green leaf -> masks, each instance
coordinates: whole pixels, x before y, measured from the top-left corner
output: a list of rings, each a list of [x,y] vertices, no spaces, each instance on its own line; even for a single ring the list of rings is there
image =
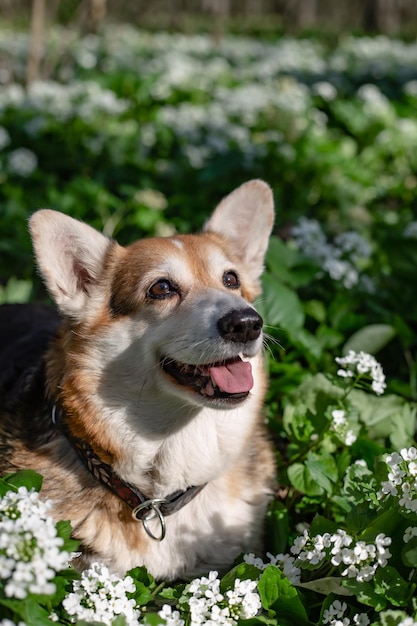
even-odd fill
[[[266,518],[266,535],[268,539],[268,551],[274,554],[283,553],[285,550],[288,542],[289,530],[289,515],[287,507],[282,503],[275,500],[270,505]]]
[[[399,449],[412,445],[414,435],[416,419],[416,407],[406,401],[398,396],[390,395],[379,397],[357,390],[353,390],[350,395],[350,400],[359,412],[361,421],[365,424],[368,430],[367,435],[369,439],[376,440],[383,438],[389,438],[394,449]]]
[[[6,484],[17,490],[20,487],[25,486],[29,490],[33,488],[34,490],[39,492],[41,488],[43,479],[41,475],[36,472],[32,470],[28,469],[29,470],[22,470],[10,475],[6,476],[4,480],[5,480]]]
[[[415,568],[417,565],[417,537],[414,537],[404,546],[401,553],[404,564],[409,567]]]
[[[271,236],[269,242],[268,248],[265,259],[265,263],[267,268],[278,277],[286,282],[291,281],[291,275],[290,268],[296,263],[299,258],[298,252],[290,248],[279,238],[275,236]]]
[[[295,441],[310,445],[312,435],[320,434],[329,425],[328,421],[322,413],[318,421],[316,415],[310,411],[302,404],[292,404],[288,403],[284,409],[283,424],[286,431]]]
[[[136,567],[131,569],[125,574],[131,576],[135,581],[143,583],[145,586],[153,588],[155,584],[154,578],[152,576],[145,567]]]
[[[134,598],[136,605],[141,606],[148,604],[152,600],[153,596],[152,591],[142,583],[134,580],[134,582],[136,589],[134,593],[129,595],[130,598]]]
[[[238,624],[242,626],[265,626],[263,625],[272,626],[278,626],[275,618],[266,616],[262,614],[254,618],[251,618],[243,620],[239,620]]]
[[[355,579],[351,578],[343,581],[343,585],[356,596],[357,600],[361,603],[374,608],[377,612],[385,609],[388,603],[385,597],[376,592],[374,588],[374,584],[371,582],[359,582]]]
[[[161,618],[159,617],[158,613],[150,613],[146,612],[141,619],[141,624],[145,624],[147,626],[159,626],[163,623]]]
[[[66,550],[69,552],[73,552],[77,551],[80,541],[76,540],[71,537],[72,529],[70,521],[59,521],[56,525],[58,537],[59,536],[65,541],[61,549]]]
[[[185,586],[184,584],[173,587],[166,587],[159,592],[158,595],[159,598],[163,598],[165,600],[176,601],[180,598],[183,593]]]
[[[145,567],[135,567],[125,574],[131,576],[135,585],[135,592],[129,596],[134,598],[137,605],[144,605],[150,602],[153,596],[153,589],[155,588],[155,584],[154,580]]]
[[[403,520],[399,513],[398,508],[394,507],[390,507],[388,510],[384,510],[371,521],[365,531],[361,534],[360,539],[367,541],[373,541],[378,534],[382,533],[393,538],[396,534],[398,528],[403,526]]]
[[[265,569],[258,582],[258,589],[264,609],[268,611],[271,616],[276,616],[277,623],[281,626],[303,626],[309,624],[307,613],[297,591],[290,581],[285,577],[279,569],[274,566],[270,566]]]
[[[333,384],[329,378],[322,374],[318,374],[313,376],[309,376],[294,392],[291,397],[292,401],[297,404],[303,404],[314,414],[324,411],[327,406],[334,403],[343,396],[344,393],[342,389]]]
[[[148,612],[144,614],[144,615],[141,619],[142,624],[143,624],[147,626],[161,626],[162,621],[160,616],[156,613],[150,613]]]
[[[122,615],[120,615],[113,619],[112,618],[111,626],[128,626],[126,618]]]
[[[264,319],[266,327],[271,326],[282,328],[290,332],[294,332],[302,328],[305,319],[303,308],[296,292],[281,283],[267,272],[263,277],[263,294],[261,299],[256,304],[257,309]]]
[[[364,501],[365,502],[358,502],[355,507],[354,505],[347,516],[346,520],[346,524],[350,531],[352,531],[355,533],[360,533],[366,529],[375,519],[376,515],[375,511],[371,509],[368,502]]]
[[[29,302],[32,293],[33,285],[31,280],[20,280],[14,277],[11,277],[5,286],[0,286],[0,304],[9,303],[25,303]]]
[[[321,534],[328,533],[332,534],[336,532],[339,527],[337,523],[324,517],[323,515],[316,514],[313,519],[311,524],[310,531],[310,536],[315,536]]]
[[[386,608],[389,603],[398,606],[407,606],[407,605],[415,590],[415,585],[410,585],[405,581],[394,567],[388,566],[382,568],[378,568],[371,582],[359,582],[355,579],[346,580],[343,584],[355,594],[359,602],[374,607],[376,611],[380,611]]]
[[[413,594],[416,585],[410,585],[406,582],[395,568],[390,566],[387,566],[383,568],[378,568],[374,576],[375,588],[378,593],[385,598],[395,606],[406,607],[410,598]]]
[[[324,491],[331,493],[337,480],[338,476],[336,463],[332,455],[331,455],[323,451],[318,454],[309,451],[305,464],[310,473],[311,478],[318,485],[323,488]]]
[[[31,626],[50,626],[51,624],[48,613],[44,608],[40,606],[38,602],[32,598],[28,597],[23,600],[0,598],[0,605],[4,606],[13,611],[26,623]]]
[[[322,487],[318,485],[312,476],[308,467],[303,463],[296,462],[289,466],[287,470],[288,477],[292,485],[297,491],[310,496],[322,495],[324,491]]]
[[[345,596],[351,596],[354,594],[348,589],[342,585],[343,579],[339,577],[327,577],[318,579],[309,582],[298,584],[297,587],[313,591],[320,594],[326,595],[333,594]]]
[[[298,350],[302,351],[305,358],[315,363],[322,357],[323,351],[321,342],[310,332],[307,329],[303,328],[296,330],[288,328],[292,341]]]
[[[345,355],[351,350],[358,352],[362,351],[374,355],[378,353],[383,348],[396,336],[397,332],[395,328],[388,324],[371,324],[362,328],[353,334],[347,341],[343,347],[342,353]]]
[[[304,307],[305,313],[320,323],[324,323],[326,319],[327,315],[326,307],[322,301],[317,299],[313,299],[304,303]]]
[[[230,570],[225,574],[221,580],[220,589],[224,592],[230,589],[234,589],[234,584],[236,579],[246,580],[257,580],[259,576],[259,569],[254,565],[243,562],[237,565]]]

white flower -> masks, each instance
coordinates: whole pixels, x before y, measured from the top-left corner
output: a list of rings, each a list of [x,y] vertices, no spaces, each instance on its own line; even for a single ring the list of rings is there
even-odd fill
[[[217,572],[211,571],[207,577],[197,578],[187,585],[177,607],[181,612],[181,607],[185,604],[189,606],[190,612],[190,622],[191,626],[202,624],[225,624],[236,626],[239,619],[249,619],[256,616],[261,608],[261,601],[257,589],[257,581],[235,579],[233,589],[227,590],[224,595],[220,593],[220,582]],[[168,626],[182,626],[180,614],[167,607],[163,607],[163,611],[158,614],[167,620]],[[253,561],[253,555],[248,555],[248,562]]]
[[[80,580],[73,581],[73,591],[66,596],[63,601],[63,606],[68,615],[75,620],[100,621],[110,625],[116,616],[121,615],[125,617],[130,626],[139,626],[140,611],[136,607],[135,600],[130,598],[125,594],[134,592],[135,588],[133,580],[129,575],[122,579],[110,573],[107,567],[98,563],[94,563],[91,568],[83,572]]]
[[[180,612],[169,605],[165,604],[162,608],[157,614],[165,621],[167,626],[184,626],[185,622],[180,616]]]
[[[356,376],[360,378],[365,376],[370,378],[372,390],[378,395],[383,394],[386,387],[385,378],[381,365],[376,360],[373,356],[362,351],[357,353],[351,349],[345,357],[336,357],[335,360],[338,365],[341,365],[343,369],[339,369],[337,373],[339,376],[346,377],[351,377]]]
[[[416,460],[417,456],[417,449],[413,446],[409,447],[411,448],[404,448],[400,450],[400,454],[403,459],[407,461],[412,461]]]
[[[295,558],[290,555],[286,554],[278,554],[274,556],[269,553],[266,554],[270,559],[270,564],[274,565],[281,569],[283,574],[287,577],[289,581],[296,585],[300,583],[301,571],[295,564]]]
[[[353,617],[353,623],[357,626],[367,626],[371,623],[366,613],[358,613],[360,614],[355,614]]]
[[[293,545],[290,549],[291,553],[298,555],[306,545],[309,540],[309,533],[307,529],[304,529],[303,534],[295,538]]]
[[[24,487],[20,487],[17,492],[9,491],[0,501],[0,576],[5,582],[4,590],[7,597],[24,599],[28,593],[39,594],[53,594],[56,588],[53,580],[56,574],[67,566],[71,554],[62,549],[63,540],[57,534],[55,523],[49,513],[50,503],[41,501],[37,492],[28,490]]]
[[[357,438],[356,434],[351,430],[348,430],[345,437],[345,444],[348,446],[352,445],[356,440]]]
[[[301,571],[295,564],[295,559],[292,555],[282,553],[274,555],[268,553],[265,555],[269,558],[269,562],[265,562],[260,558],[250,553],[243,556],[245,562],[253,565],[262,571],[269,565],[273,565],[279,568],[288,579],[288,580],[294,584],[299,584]]]
[[[261,558],[256,556],[252,553],[249,553],[244,555],[243,560],[248,564],[253,565],[258,568],[258,569],[263,570],[267,567],[268,564],[264,563],[264,562]]]
[[[417,449],[413,446],[402,449],[399,454],[396,452],[384,456],[384,461],[389,469],[387,473],[387,480],[381,482],[381,494],[399,498],[398,503],[403,509],[413,512],[417,512],[417,483],[416,479],[417,471],[417,464],[416,460],[417,454]]]
[[[349,429],[346,417],[346,412],[343,410],[337,409],[332,411],[331,415],[333,419],[332,423],[330,427],[345,444],[345,445],[350,446],[356,441],[357,437],[353,430]]]
[[[332,413],[333,421],[334,426],[338,426],[346,424],[345,410],[333,410]]]
[[[295,564],[302,567],[304,562],[314,565],[320,565],[325,561],[329,561],[334,567],[348,566],[341,570],[341,575],[351,578],[356,578],[359,582],[368,581],[372,579],[378,567],[385,567],[391,555],[387,547],[391,544],[391,538],[381,533],[377,536],[374,543],[366,543],[362,541],[355,542],[344,530],[339,529],[333,534],[326,533],[311,537],[305,531],[300,541],[295,540],[291,552],[298,555]]]
[[[11,152],[8,156],[7,166],[10,173],[18,175],[25,178],[29,177],[37,168],[38,160],[35,154],[31,150],[21,147],[23,148],[18,148]]]
[[[242,580],[236,579],[234,585],[234,589],[226,592],[226,597],[230,607],[231,606],[238,605],[238,617],[242,619],[249,619],[256,616],[262,607],[260,597],[256,590],[257,589],[257,585],[256,581],[248,580]]]
[[[334,624],[336,619],[342,619],[347,608],[347,604],[345,602],[341,603],[339,600],[335,600],[334,602],[329,605],[327,609],[324,610],[323,615],[323,619],[322,624]]]
[[[403,539],[404,543],[408,543],[413,537],[417,537],[417,527],[407,527],[404,533]]]
[[[318,95],[324,99],[322,100],[330,101],[334,100],[337,96],[337,91],[336,87],[332,84],[326,81],[321,81],[312,85],[312,92]]]

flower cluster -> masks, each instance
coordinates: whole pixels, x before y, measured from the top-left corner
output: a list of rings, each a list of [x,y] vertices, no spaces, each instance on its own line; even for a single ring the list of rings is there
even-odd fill
[[[56,586],[53,580],[58,572],[66,567],[71,554],[62,549],[63,539],[57,535],[57,531],[54,521],[48,512],[51,504],[40,500],[38,493],[25,487],[19,487],[18,491],[10,491],[5,494],[0,501],[0,577],[5,583],[4,589],[6,596],[10,598],[23,599],[29,594],[51,594],[55,592]]]
[[[336,363],[342,367],[337,371],[337,375],[346,378],[353,378],[357,381],[362,380],[366,377],[371,379],[371,387],[375,394],[380,395],[384,393],[386,386],[385,377],[381,365],[373,356],[362,351],[357,353],[351,349],[345,357],[336,357]]]
[[[371,622],[365,612],[353,615],[353,621],[351,622],[348,617],[345,617],[345,613],[347,609],[347,604],[338,600],[334,600],[323,613],[322,624],[329,624],[329,626],[350,626],[350,624],[357,626],[368,626]]]
[[[254,555],[253,553],[245,554],[243,558],[245,562],[256,567],[262,571],[271,564],[278,567],[290,582],[296,585],[300,583],[301,569],[295,565],[295,557],[288,554],[279,553],[275,556],[268,552],[266,555],[270,561],[265,562],[259,557]]]
[[[248,619],[256,616],[262,607],[260,597],[256,590],[257,586],[256,581],[235,579],[234,588],[227,591],[224,594],[220,592],[220,580],[217,572],[211,571],[208,577],[196,578],[186,587],[182,596],[179,600],[178,607],[174,608],[169,605],[164,605],[159,613],[160,617],[166,621],[167,626],[181,626],[185,623],[178,608],[183,609],[184,605],[189,606],[190,620],[190,626],[198,626],[202,624],[224,624],[235,626],[240,619]]]
[[[317,220],[302,217],[292,229],[291,233],[297,247],[302,253],[320,266],[322,271],[326,272],[334,281],[341,281],[344,287],[349,289],[358,284],[360,276],[360,266],[363,261],[369,259],[371,253],[371,249],[367,241],[358,233],[351,231],[342,234],[335,238],[333,243],[328,242],[326,236]]]
[[[301,536],[296,538],[290,552],[297,556],[296,564],[308,564],[314,566],[319,566],[328,560],[334,566],[343,568],[340,575],[354,578],[360,582],[371,581],[378,567],[385,567],[391,554],[387,546],[391,545],[391,539],[382,533],[378,534],[373,543],[367,543],[363,541],[356,541],[343,530],[339,529],[333,534],[327,533],[311,537],[306,529]]]
[[[389,469],[388,472],[387,480],[382,482],[381,486],[382,494],[397,497],[399,506],[406,510],[417,514],[417,450],[413,445],[409,448],[404,448],[400,450],[400,454],[394,452],[385,456],[384,460]]]
[[[336,409],[331,412],[332,419],[331,430],[335,432],[339,439],[343,441],[345,445],[350,446],[356,441],[357,437],[353,430],[348,427],[348,423],[346,418],[346,414],[345,410],[341,409]]]
[[[124,616],[129,626],[138,626],[140,613],[133,598],[129,598],[127,594],[135,593],[135,585],[133,580],[129,575],[122,578],[110,573],[107,567],[98,563],[94,563],[91,568],[83,572],[80,580],[73,581],[73,591],[67,595],[63,601],[63,607],[73,623],[82,620],[89,622],[98,621],[110,625],[116,616]]]

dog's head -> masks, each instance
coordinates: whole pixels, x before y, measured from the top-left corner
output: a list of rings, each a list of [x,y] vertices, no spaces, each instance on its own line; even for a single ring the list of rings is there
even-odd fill
[[[259,354],[262,344],[262,319],[251,304],[259,293],[264,257],[273,223],[273,200],[270,188],[263,181],[253,180],[239,187],[220,203],[200,234],[141,240],[127,247],[121,247],[87,225],[54,211],[40,210],[31,217],[30,227],[39,268],[61,313],[69,319],[72,331],[68,349],[77,368],[95,391],[103,396],[108,393],[113,403],[158,394],[171,394],[190,404],[225,408],[244,402],[253,385],[251,361]]]

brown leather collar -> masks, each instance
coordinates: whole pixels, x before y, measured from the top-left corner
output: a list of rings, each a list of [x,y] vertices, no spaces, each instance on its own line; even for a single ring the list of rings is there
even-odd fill
[[[157,541],[163,541],[166,531],[165,522],[165,517],[175,513],[188,503],[204,488],[205,484],[198,486],[191,486],[184,491],[179,490],[163,498],[149,498],[133,485],[124,481],[116,474],[111,466],[102,461],[87,441],[73,436],[66,422],[64,409],[55,403],[52,408],[52,421],[62,432],[92,476],[125,502],[132,510],[132,517],[137,521],[141,521],[148,536]],[[150,530],[149,523],[153,519],[158,519],[160,528],[160,534],[156,535]]]

